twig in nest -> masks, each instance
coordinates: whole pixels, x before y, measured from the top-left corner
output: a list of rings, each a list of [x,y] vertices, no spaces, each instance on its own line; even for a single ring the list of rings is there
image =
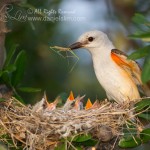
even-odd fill
[[[130,133],[132,132],[128,129],[132,129],[128,126],[128,122],[126,120],[126,123],[127,129],[130,134],[137,145],[138,145],[138,143],[133,135],[133,133]],[[136,133],[135,132],[135,134],[136,134]]]
[[[119,136],[117,136],[111,149],[112,150],[114,150],[116,144],[119,138]]]

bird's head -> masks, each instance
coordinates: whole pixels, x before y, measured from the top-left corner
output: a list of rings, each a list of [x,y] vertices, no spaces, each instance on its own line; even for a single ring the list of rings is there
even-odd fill
[[[80,48],[85,48],[91,51],[92,49],[99,48],[105,45],[110,43],[110,42],[106,34],[100,31],[97,30],[91,31],[85,33],[81,35],[77,41],[78,42],[76,42],[68,47],[72,50]]]

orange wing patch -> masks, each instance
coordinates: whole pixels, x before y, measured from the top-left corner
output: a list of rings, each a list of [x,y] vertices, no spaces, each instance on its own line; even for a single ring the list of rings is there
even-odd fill
[[[115,63],[127,72],[132,78],[137,85],[141,85],[142,84],[141,77],[141,72],[140,68],[136,62],[132,60],[128,60],[126,55],[122,54],[124,53],[116,49],[115,49],[111,51],[111,57]]]
[[[123,61],[121,57],[120,57],[114,53],[111,53],[111,56],[114,61],[120,66],[121,65],[130,66],[125,62]]]

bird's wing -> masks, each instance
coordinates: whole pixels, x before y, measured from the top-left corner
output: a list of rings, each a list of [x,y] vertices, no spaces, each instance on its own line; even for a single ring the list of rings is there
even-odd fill
[[[127,55],[123,52],[119,50],[115,49],[112,49],[111,52],[111,56],[114,62],[126,71],[133,80],[138,87],[140,91],[146,95],[146,96],[150,96],[150,83],[143,84],[141,80],[141,69],[137,62],[130,59],[127,59]]]
[[[127,60],[127,55],[121,51],[116,49],[112,49],[111,52],[111,57],[115,63],[125,70],[130,76],[136,84],[137,85],[142,85],[141,76],[141,70],[138,64],[136,64],[138,63],[132,60],[128,59]]]

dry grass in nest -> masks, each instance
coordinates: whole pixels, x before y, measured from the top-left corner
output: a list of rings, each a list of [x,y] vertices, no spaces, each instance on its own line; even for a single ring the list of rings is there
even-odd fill
[[[107,101],[100,102],[99,107],[94,109],[84,110],[77,111],[72,109],[73,110],[66,111],[62,108],[58,108],[54,110],[47,114],[43,114],[42,112],[34,112],[31,106],[26,106],[21,103],[13,98],[9,100],[0,103],[0,136],[2,141],[6,142],[5,138],[1,138],[6,134],[11,136],[14,145],[17,149],[17,143],[23,143],[24,149],[37,150],[41,150],[52,149],[59,143],[62,138],[66,139],[68,137],[74,137],[77,135],[90,133],[94,137],[102,140],[103,141],[109,141],[113,137],[117,136],[122,135],[122,127],[131,116],[131,110],[127,109],[125,110],[124,106],[115,103],[111,103]]]

